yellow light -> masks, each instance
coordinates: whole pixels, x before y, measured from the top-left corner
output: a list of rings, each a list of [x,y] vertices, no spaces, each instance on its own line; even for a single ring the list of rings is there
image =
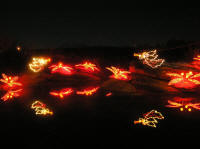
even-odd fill
[[[138,124],[141,123],[143,125],[147,125],[147,126],[156,128],[156,124],[159,122],[156,120],[160,120],[164,119],[164,116],[159,112],[155,110],[151,110],[151,111],[145,114],[144,113],[144,118],[139,118],[139,120],[134,121],[134,124]]]
[[[181,111],[185,110],[181,107],[180,110]]]
[[[45,65],[46,65],[52,60],[49,58],[45,58],[35,57],[31,60],[33,61],[29,64],[30,71],[31,70],[34,72],[38,72],[44,69]]]
[[[47,108],[46,109],[46,105],[39,101],[35,101],[31,106],[31,108],[35,110],[35,114],[38,115],[43,115],[44,116],[49,115],[53,115],[53,112]]]

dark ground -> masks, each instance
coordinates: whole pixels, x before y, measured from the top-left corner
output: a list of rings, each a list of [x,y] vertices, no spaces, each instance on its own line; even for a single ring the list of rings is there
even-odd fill
[[[19,98],[6,102],[1,101],[0,106],[1,129],[0,130],[2,144],[8,142],[8,144],[17,143],[27,144],[35,146],[42,144],[49,146],[54,144],[58,145],[67,144],[130,144],[136,144],[140,143],[145,144],[156,145],[160,142],[167,144],[175,143],[179,144],[192,143],[197,143],[199,132],[200,134],[200,124],[199,111],[194,110],[191,112],[180,112],[179,109],[172,109],[165,107],[167,101],[176,96],[195,97],[198,102],[199,95],[197,90],[186,93],[181,90],[173,92],[168,91],[167,80],[163,79],[156,79],[155,75],[159,76],[161,70],[148,70],[137,62],[132,56],[133,51],[129,50],[119,51],[112,50],[96,51],[85,50],[83,53],[78,50],[64,51],[43,52],[44,55],[51,55],[55,62],[61,60],[67,63],[75,64],[87,59],[94,61],[104,70],[99,74],[97,74],[90,78],[81,74],[70,77],[63,77],[58,75],[50,76],[48,69],[38,75],[29,72],[26,65],[30,57],[23,56],[23,54],[15,53],[13,54],[5,53],[1,55],[1,72],[11,72],[23,76],[25,95]],[[122,93],[120,88],[113,91],[113,95],[109,97],[105,97],[106,93],[116,87],[105,86],[104,84],[109,78],[110,73],[103,68],[113,65],[128,69],[131,64],[135,64],[149,74],[154,74],[154,77],[136,75],[132,81],[127,82],[124,86],[125,89],[129,84],[136,89],[131,93],[125,90]],[[49,95],[49,91],[63,87],[83,88],[94,85],[102,86],[95,95],[88,97],[81,96],[73,94],[62,101]],[[164,115],[165,119],[159,121],[157,128],[152,128],[140,125],[134,125],[132,121],[137,120],[143,114],[155,108]],[[34,99],[39,99],[45,103],[48,107],[54,111],[53,117],[41,117],[36,116],[30,106]],[[1,95],[4,93],[1,90]]]

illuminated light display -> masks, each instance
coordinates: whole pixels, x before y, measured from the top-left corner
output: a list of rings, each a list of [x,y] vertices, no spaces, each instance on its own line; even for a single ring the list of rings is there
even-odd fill
[[[46,109],[46,105],[43,103],[39,101],[35,101],[31,106],[32,107],[30,108],[35,110],[35,114],[38,115],[45,115],[43,116],[49,115],[53,115],[53,112],[47,108]]]
[[[105,68],[109,70],[114,74],[109,77],[112,78],[120,80],[130,80],[130,78],[129,74],[131,74],[131,72],[122,70],[118,68],[111,66],[112,67],[107,67]]]
[[[178,88],[184,88],[188,89],[196,87],[195,86],[200,84],[200,81],[196,80],[199,76],[200,78],[200,73],[194,75],[192,71],[191,71],[187,73],[182,72],[181,74],[175,73],[168,73],[166,74],[172,78],[172,80],[167,84],[169,85],[173,85]]]
[[[34,72],[39,72],[44,69],[44,67],[52,60],[49,58],[45,58],[35,57],[31,60],[33,61],[29,64],[30,71],[31,70]]]
[[[192,58],[195,60],[200,62],[200,55],[196,56],[198,57]]]
[[[83,95],[90,96],[97,92],[97,91],[99,88],[100,87],[96,87],[91,89],[86,89],[82,91],[77,91],[76,93],[79,95]]]
[[[91,72],[100,71],[95,64],[94,64],[90,62],[84,62],[86,63],[75,65],[75,67],[77,67],[79,69],[89,72]]]
[[[13,76],[15,77],[9,76],[8,76],[3,73],[2,75],[3,79],[0,79],[0,81],[6,84],[7,86],[12,88],[17,86],[21,86],[23,85],[19,82],[16,81],[20,78],[17,76]]]
[[[108,97],[112,95],[112,93],[110,92],[108,93],[104,96]]]
[[[73,93],[73,90],[71,88],[67,88],[65,89],[60,90],[62,91],[58,91],[50,92],[50,95],[57,96],[62,99],[66,96],[67,96]]]
[[[19,97],[22,90],[23,89],[18,89],[20,90],[16,90],[12,91],[14,90],[10,90],[1,98],[4,102],[5,101],[12,99],[16,97]]]
[[[162,65],[165,61],[164,59],[158,59],[157,50],[151,50],[153,51],[138,53],[134,53],[133,55],[139,58],[139,61],[140,59],[143,63],[144,64],[145,64],[151,67],[152,68],[157,68]]]
[[[66,75],[71,75],[73,72],[72,73],[73,69],[73,68],[67,65],[65,65],[61,62],[60,62],[57,64],[53,65],[48,68],[51,69],[51,73],[60,73]]]
[[[21,47],[19,46],[16,47],[17,51],[21,51]]]
[[[186,102],[177,102],[169,100],[168,99],[168,104],[170,105],[166,105],[166,107],[175,108],[180,108],[180,111],[184,111],[184,109],[185,109],[190,112],[193,110],[191,108],[198,110],[200,110],[200,103],[196,103]]]
[[[139,118],[139,120],[135,121],[134,120],[134,124],[137,124],[142,123],[140,124],[145,125],[147,126],[156,128],[156,124],[158,123],[158,120],[160,120],[164,119],[164,116],[159,112],[155,110],[151,110],[151,111],[143,115],[145,116],[143,118]]]

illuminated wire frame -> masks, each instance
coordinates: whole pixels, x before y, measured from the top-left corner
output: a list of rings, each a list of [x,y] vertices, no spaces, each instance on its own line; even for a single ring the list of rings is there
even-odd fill
[[[77,91],[76,93],[79,95],[83,95],[90,96],[97,92],[97,91],[99,88],[100,87],[96,87],[91,89],[86,89],[82,91]]]
[[[31,60],[33,61],[29,64],[30,71],[31,70],[34,72],[39,72],[44,69],[44,67],[52,60],[49,58],[45,58],[35,57]]]
[[[195,60],[200,62],[200,55],[196,56],[198,57],[192,58]]]
[[[67,65],[65,65],[61,62],[60,62],[57,64],[53,65],[48,68],[51,69],[51,73],[59,73],[67,75],[71,75],[73,70],[73,68]]]
[[[196,78],[200,77],[200,73],[194,75],[192,71],[191,71],[187,73],[183,73],[183,71],[181,74],[175,73],[168,73],[166,74],[172,78],[172,80],[167,84],[169,85],[173,85],[178,88],[187,88],[185,89],[193,88],[197,85],[200,85],[200,81],[196,80]]]
[[[143,64],[145,64],[151,67],[152,68],[157,68],[162,65],[165,61],[164,59],[158,59],[157,50],[151,50],[153,51],[138,53],[134,53],[134,56],[136,56],[141,60],[143,61]]]
[[[130,80],[130,78],[129,74],[131,74],[131,72],[122,70],[118,68],[111,66],[112,67],[107,67],[105,68],[109,70],[114,74],[109,77],[112,78],[120,80]]]
[[[35,114],[38,115],[43,115],[44,116],[49,115],[53,115],[53,112],[47,108],[46,109],[46,105],[39,101],[35,101],[31,106],[32,107],[30,108],[35,110]]]
[[[156,124],[158,123],[158,120],[160,120],[164,119],[164,116],[159,112],[155,110],[151,110],[151,111],[145,114],[144,113],[144,118],[139,118],[139,120],[135,121],[134,120],[134,124],[137,124],[142,123],[140,124],[145,125],[147,126],[156,128]]]
[[[20,78],[17,76],[13,76],[15,77],[9,76],[8,76],[3,73],[2,75],[3,79],[0,79],[0,81],[6,84],[7,86],[13,88],[11,87],[21,86],[23,85],[19,82],[16,81]]]
[[[180,108],[180,111],[184,111],[184,109],[185,109],[190,112],[192,111],[192,108],[198,110],[200,110],[200,103],[186,103],[182,102],[181,104],[181,102],[177,102],[169,100],[168,99],[168,104],[170,105],[166,105],[166,107],[175,108]]]
[[[16,90],[12,91],[14,90],[9,90],[1,99],[4,101],[6,101],[16,97],[19,97],[22,90],[23,89],[19,89],[17,90]]]
[[[70,88],[66,88],[59,91],[56,91],[50,92],[50,95],[57,96],[62,99],[66,96],[67,96],[73,93],[73,90]]]
[[[74,66],[80,69],[85,71],[90,72],[100,71],[95,64],[94,64],[90,62],[84,62],[86,63],[76,65]]]

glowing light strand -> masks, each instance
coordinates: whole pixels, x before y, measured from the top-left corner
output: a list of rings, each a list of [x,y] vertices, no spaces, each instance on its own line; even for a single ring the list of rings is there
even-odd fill
[[[67,89],[63,89],[60,91],[56,91],[50,92],[50,95],[57,96],[62,99],[66,96],[67,96],[73,93],[73,90],[70,88],[65,88]]]
[[[53,115],[53,111],[52,111],[47,108],[46,109],[46,105],[39,101],[35,101],[31,106],[32,107],[30,108],[35,110],[35,114],[38,115],[43,115],[44,116],[49,115]]]
[[[88,96],[92,95],[97,92],[97,91],[99,88],[100,87],[96,87],[92,89],[86,89],[82,91],[77,91],[76,93],[79,95],[84,95]]]
[[[160,120],[164,119],[164,116],[159,112],[155,110],[151,110],[151,111],[145,114],[144,113],[144,118],[139,118],[139,120],[135,121],[134,120],[134,124],[137,124],[142,123],[140,124],[145,125],[147,126],[156,128],[156,124],[158,123],[158,120]]]
[[[19,97],[22,90],[23,89],[20,89],[16,90],[10,90],[1,98],[4,102],[5,101],[9,100],[15,97]]]
[[[52,60],[49,58],[43,58],[37,57],[33,57],[32,61],[29,65],[30,70],[32,70],[34,72],[39,72],[44,69],[44,67]]]
[[[134,53],[134,56],[136,56],[141,60],[143,61],[143,64],[145,64],[151,67],[152,68],[157,68],[161,66],[165,61],[164,59],[158,59],[157,50],[152,50],[152,51],[140,53]]]

